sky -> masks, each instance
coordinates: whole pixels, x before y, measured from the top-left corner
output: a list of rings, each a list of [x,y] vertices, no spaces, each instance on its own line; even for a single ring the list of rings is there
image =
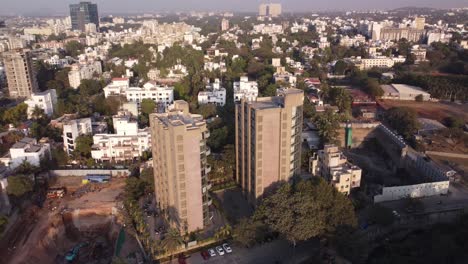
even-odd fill
[[[91,0],[91,2],[98,4],[98,9],[100,14],[125,13],[161,12],[170,11],[223,11],[256,12],[259,4],[268,1],[254,0],[144,0]],[[463,0],[361,0],[280,0],[271,2],[281,2],[284,11],[296,12],[315,11],[344,11],[361,10],[392,9],[400,7],[414,6],[421,7],[445,8],[464,7],[468,6],[468,2]],[[80,2],[76,0],[0,0],[0,14],[4,15],[31,14],[54,15],[59,15],[68,14],[68,4]]]

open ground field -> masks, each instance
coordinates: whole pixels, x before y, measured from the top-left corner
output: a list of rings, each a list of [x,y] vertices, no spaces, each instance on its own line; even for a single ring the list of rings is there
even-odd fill
[[[84,247],[80,249],[78,256],[73,263],[110,263],[114,250],[115,241],[121,227],[118,223],[117,215],[118,207],[117,199],[122,192],[125,183],[123,179],[114,179],[109,183],[103,185],[95,184],[82,186],[78,179],[64,178],[54,183],[54,186],[66,187],[68,191],[64,198],[46,199],[43,208],[31,207],[19,216],[18,220],[4,236],[0,242],[0,254],[2,258],[1,263],[66,263],[64,257],[72,248],[81,243],[87,243]],[[127,252],[129,250],[121,250]]]
[[[441,164],[447,165],[449,166],[457,172],[461,177],[462,182],[466,185],[468,185],[468,159],[460,158],[455,158],[430,154],[429,153],[430,158]]]
[[[417,111],[419,117],[434,119],[441,121],[445,118],[451,116],[462,118],[466,121],[468,121],[468,104],[459,104],[444,102],[422,102],[410,101],[388,100],[380,100],[379,105],[386,109],[393,107],[408,107],[413,109]]]

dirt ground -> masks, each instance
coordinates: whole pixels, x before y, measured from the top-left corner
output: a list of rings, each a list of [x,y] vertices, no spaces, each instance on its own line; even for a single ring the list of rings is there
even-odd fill
[[[18,220],[4,236],[0,242],[0,263],[31,263],[35,264],[44,263],[65,263],[64,255],[76,245],[84,242],[89,243],[79,251],[78,259],[72,263],[110,263],[113,253],[116,238],[121,227],[115,216],[120,206],[117,201],[122,192],[125,183],[123,179],[114,179],[109,183],[102,185],[97,184],[81,186],[79,181],[65,183],[58,181],[53,186],[65,186],[68,191],[65,197],[58,199],[47,199],[42,208],[34,207],[29,208],[19,216]],[[67,181],[72,180],[68,177]]]
[[[445,165],[447,165],[454,169],[460,176],[463,183],[468,186],[468,159],[458,158],[445,157],[437,155],[431,154],[430,153],[430,158],[439,163]]]
[[[388,100],[379,100],[379,105],[385,109],[388,109],[392,107],[408,107],[416,110],[419,116],[419,117],[426,118],[435,119],[442,122],[444,118],[451,116],[458,117],[468,121],[468,104],[459,104],[444,102],[422,102],[410,101]]]

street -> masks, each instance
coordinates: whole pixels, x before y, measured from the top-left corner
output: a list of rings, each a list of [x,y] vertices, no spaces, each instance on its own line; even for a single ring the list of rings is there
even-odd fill
[[[231,264],[257,264],[292,263],[301,263],[311,257],[318,254],[319,245],[317,241],[309,241],[298,245],[295,250],[289,242],[284,240],[276,240],[272,242],[250,248],[249,249],[231,245],[233,252],[225,255],[212,257],[204,261],[199,252],[194,253],[187,259],[187,263],[192,264],[212,263]]]

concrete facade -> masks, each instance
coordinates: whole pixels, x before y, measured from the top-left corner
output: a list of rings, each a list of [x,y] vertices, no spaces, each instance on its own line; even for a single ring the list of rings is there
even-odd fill
[[[30,99],[26,100],[25,102],[28,106],[27,113],[28,111],[28,117],[32,117],[31,116],[36,106],[44,110],[44,113],[48,116],[52,116],[54,112],[54,106],[55,106],[57,102],[57,97],[55,88],[44,92],[32,93]]]
[[[319,150],[316,155],[310,158],[310,164],[309,169],[311,174],[315,176],[322,177],[332,184],[338,191],[344,194],[349,195],[352,189],[360,186],[362,170],[359,167],[348,162],[347,159],[337,146],[331,145],[325,145],[323,150]]]
[[[9,96],[12,98],[28,98],[34,93],[38,90],[38,86],[32,63],[31,56],[30,52],[26,50],[14,50],[3,53],[3,58],[5,67],[5,71],[8,85]]]
[[[242,187],[244,193],[250,203],[255,204],[268,188],[281,181],[287,181],[294,175],[300,172],[301,158],[301,145],[302,119],[304,95],[302,90],[294,89],[279,89],[275,97],[258,98],[254,101],[242,100],[240,104],[236,104],[236,180]]]
[[[175,101],[174,108],[169,112],[158,114],[151,114],[150,119],[152,139],[153,163],[154,171],[156,200],[158,205],[167,215],[172,226],[176,228],[183,234],[202,229],[209,223],[209,213],[208,208],[212,201],[208,195],[209,186],[207,175],[211,169],[206,160],[210,150],[206,145],[206,140],[209,136],[205,121],[201,115],[190,114],[188,103],[184,101]]]

